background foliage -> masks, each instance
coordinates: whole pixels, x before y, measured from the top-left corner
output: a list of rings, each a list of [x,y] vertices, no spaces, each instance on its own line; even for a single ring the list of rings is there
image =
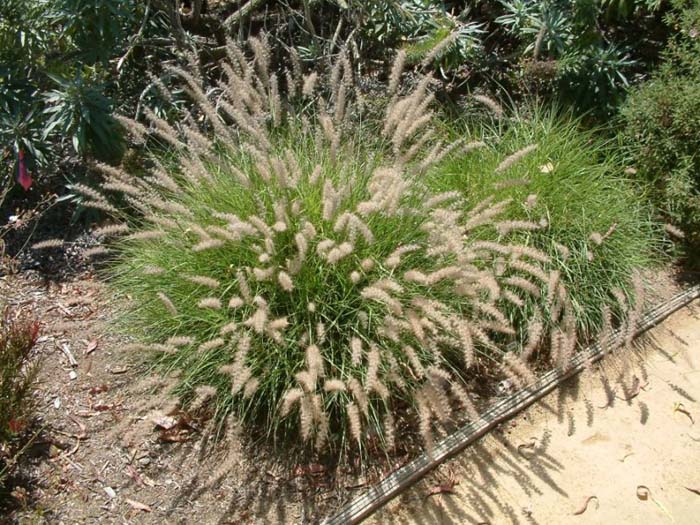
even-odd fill
[[[350,50],[355,68],[368,80],[386,71],[387,48],[406,48],[409,63],[418,69],[437,71],[446,94],[455,95],[476,89],[505,90],[514,98],[524,93],[567,99],[576,109],[604,115],[613,111],[628,83],[652,65],[666,33],[660,17],[667,7],[661,0],[580,0],[447,2],[434,0],[299,0],[286,2],[238,1],[113,0],[5,0],[0,7],[0,146],[3,152],[3,186],[16,171],[18,149],[23,149],[34,174],[56,173],[58,161],[75,155],[116,162],[123,152],[111,112],[116,109],[131,116],[147,104],[159,114],[168,115],[172,104],[184,104],[184,98],[168,98],[163,94],[171,79],[163,65],[194,63],[215,90],[226,37],[241,40],[265,30],[279,52],[293,46],[307,65],[328,64],[343,46]]]
[[[685,233],[691,262],[697,264],[700,250],[700,7],[695,2],[676,1],[674,5],[675,9],[666,19],[673,32],[673,36],[663,54],[663,63],[650,81],[634,90],[622,110],[621,115],[625,127],[623,135],[640,179],[650,184],[653,199],[667,220],[681,228]]]
[[[469,207],[495,190],[499,197],[513,197],[512,218],[523,214],[547,218],[546,227],[518,238],[552,256],[551,272],[559,272],[569,291],[579,333],[589,337],[601,327],[600,305],[615,306],[614,288],[629,292],[632,270],[651,266],[660,237],[644,198],[648,190],[666,218],[685,229],[691,245],[698,242],[700,227],[700,164],[697,153],[700,130],[698,39],[699,8],[690,2],[654,0],[483,0],[474,2],[425,0],[292,0],[285,2],[222,0],[5,0],[0,6],[0,175],[4,189],[12,187],[19,152],[24,151],[34,177],[56,189],[65,173],[72,191],[80,186],[74,173],[62,167],[67,160],[120,163],[137,176],[145,175],[141,149],[128,150],[114,112],[142,121],[149,111],[165,120],[150,125],[212,125],[191,100],[192,91],[175,78],[173,66],[187,66],[202,87],[201,97],[218,105],[224,98],[222,84],[227,40],[241,41],[264,32],[271,45],[270,70],[282,75],[291,49],[300,58],[300,73],[328,69],[345,49],[360,91],[379,109],[389,96],[382,90],[396,50],[404,50],[410,71],[406,88],[412,88],[422,73],[434,73],[436,97],[442,102],[480,101],[469,95],[490,93],[526,108],[519,112],[500,112],[490,125],[463,128],[450,124],[444,134],[488,139],[489,147],[443,163],[431,173],[432,190],[458,190]],[[623,105],[624,139],[639,174],[637,187],[623,175],[623,164],[610,144],[599,141],[600,129],[582,131],[583,124],[600,123],[618,111],[629,90],[652,72],[669,31],[673,32],[660,70]],[[147,238],[133,244],[132,262],[149,255],[172,259],[182,246],[169,252]],[[499,178],[491,173],[502,158],[535,142],[539,148]],[[227,196],[224,185],[192,193],[192,206]],[[522,312],[507,310],[508,320],[523,328],[526,316],[547,297],[535,297]],[[216,301],[182,309],[191,320]],[[576,118],[538,109],[560,104]],[[162,154],[163,144],[150,137],[146,147]],[[369,159],[381,149],[363,141]],[[209,257],[202,257],[203,274],[211,271]],[[188,367],[215,376],[214,367]],[[107,203],[97,198],[92,207],[107,210]],[[151,317],[161,319],[163,304],[153,302],[159,309]],[[522,102],[534,99],[542,105],[533,109]],[[307,284],[326,288],[327,281]],[[452,105],[464,113],[463,104]]]

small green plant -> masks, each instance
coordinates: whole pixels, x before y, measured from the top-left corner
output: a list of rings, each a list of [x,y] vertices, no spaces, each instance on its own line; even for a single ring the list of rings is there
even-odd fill
[[[489,145],[464,156],[455,156],[435,167],[430,175],[430,184],[434,191],[458,190],[470,206],[493,193],[498,200],[511,199],[513,216],[529,215],[533,221],[544,215],[548,220],[548,228],[520,233],[518,241],[548,254],[552,261],[545,268],[560,278],[568,291],[580,335],[586,339],[594,338],[602,326],[601,309],[606,305],[619,314],[619,301],[612,292],[618,290],[631,297],[633,270],[652,267],[661,250],[662,227],[653,220],[653,212],[637,189],[623,174],[624,164],[612,144],[603,142],[594,131],[583,129],[576,120],[536,105],[529,105],[490,126],[457,128],[453,133],[482,139]],[[506,167],[500,162],[504,155],[514,152],[525,153],[519,163]],[[547,292],[543,288],[541,297],[535,297],[533,304],[548,305]],[[498,236],[490,236],[491,240],[498,241]],[[521,310],[510,315],[522,315]]]
[[[531,64],[550,63],[553,70],[554,92],[581,110],[607,115],[618,105],[622,98],[635,62],[624,45],[611,39],[601,26],[604,7],[596,2],[574,2],[555,0],[532,2],[521,0],[500,0],[505,12],[494,21],[503,27],[506,33],[517,40],[522,54],[523,72],[525,76],[539,70]],[[524,81],[538,81],[534,76]],[[616,9],[609,4],[606,9]],[[619,11],[624,11],[625,7],[619,6]]]
[[[137,8],[133,0],[53,0],[51,10],[46,14],[52,22],[61,28],[63,38],[69,39],[76,48],[80,50],[81,62],[92,64],[99,62],[107,62],[113,55],[115,47],[122,45],[127,36],[128,27],[134,23],[136,15]]]
[[[31,354],[39,332],[39,323],[31,319],[23,319],[20,311],[14,312],[7,306],[2,312],[0,319],[0,485],[8,473],[15,458],[16,449],[14,441],[28,426],[33,404],[31,397],[31,390],[38,368]]]
[[[602,7],[605,11],[606,16],[610,19],[628,18],[642,11],[655,11],[660,10],[663,0],[599,0]]]
[[[620,114],[624,125],[623,137],[640,179],[648,183],[652,199],[669,222],[682,230],[685,234],[690,262],[696,265],[700,259],[700,129],[700,40],[698,36],[700,25],[700,7],[691,2],[674,2],[675,10],[667,19],[674,35],[663,55],[664,62],[651,80],[632,91]]]
[[[179,131],[147,111],[154,133],[174,148],[174,156],[158,162],[149,177],[135,177],[119,169],[100,166],[107,178],[101,189],[73,187],[87,197],[85,205],[117,212],[104,192],[122,194],[141,218],[109,224],[96,233],[106,236],[127,233],[115,243],[112,285],[132,298],[131,313],[124,321],[141,341],[136,347],[158,354],[161,367],[181,373],[175,390],[184,404],[224,417],[231,414],[266,431],[270,438],[301,441],[337,453],[358,448],[363,454],[393,448],[396,417],[406,421],[430,444],[434,425],[449,422],[454,407],[462,405],[471,418],[477,415],[467,390],[470,381],[505,372],[521,384],[531,379],[526,362],[547,335],[537,315],[519,317],[531,332],[512,353],[505,348],[518,331],[503,312],[549,284],[558,313],[552,315],[558,335],[550,356],[563,365],[575,349],[571,310],[565,289],[537,268],[550,258],[535,248],[508,241],[521,230],[542,229],[546,221],[501,220],[508,203],[488,200],[468,207],[456,192],[433,193],[425,186],[424,173],[434,163],[466,146],[460,141],[444,144],[436,138],[431,108],[430,77],[423,78],[409,94],[398,95],[405,55],[400,52],[390,78],[385,119],[379,124],[364,121],[362,100],[356,100],[351,65],[343,54],[325,83],[313,72],[303,76],[298,63],[282,74],[269,69],[269,51],[263,40],[251,39],[252,59],[232,43],[217,106],[234,127],[227,126],[192,74],[175,68],[217,139],[214,144],[186,118]],[[122,119],[137,137],[148,132],[142,124]],[[499,242],[481,242],[489,228],[500,232]]]
[[[71,81],[54,75],[49,75],[55,84],[55,88],[44,95],[45,108],[44,112],[48,117],[44,130],[44,138],[54,135],[70,138],[75,152],[84,157],[89,152],[102,160],[118,160],[123,151],[123,144],[120,138],[120,128],[111,114],[111,102],[102,93],[100,88],[90,84],[79,74]]]

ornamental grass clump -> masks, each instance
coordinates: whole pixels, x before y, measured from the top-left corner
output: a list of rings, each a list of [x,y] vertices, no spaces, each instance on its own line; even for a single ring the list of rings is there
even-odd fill
[[[602,307],[607,305],[616,317],[624,317],[624,310],[612,292],[618,289],[630,300],[634,295],[632,274],[641,270],[652,271],[663,259],[663,224],[654,220],[654,214],[645,197],[625,175],[623,159],[611,144],[601,140],[595,131],[582,129],[578,121],[556,111],[532,104],[510,114],[496,125],[460,126],[452,130],[453,135],[476,137],[488,144],[468,155],[455,155],[431,169],[425,180],[434,192],[459,191],[468,208],[489,196],[512,202],[503,216],[515,220],[526,218],[533,222],[546,215],[550,224],[545,228],[533,229],[521,228],[512,240],[540,250],[549,256],[550,261],[541,268],[550,277],[564,284],[573,308],[580,338],[592,341],[603,327]],[[549,292],[545,286],[540,293],[530,296],[528,302],[544,309],[545,319],[549,319]],[[504,230],[482,230],[485,240],[497,241]],[[509,319],[529,314],[529,307],[507,311]]]
[[[500,218],[508,203],[488,199],[467,210],[457,192],[429,193],[421,176],[431,164],[462,148],[473,149],[475,144],[439,143],[431,126],[431,78],[425,77],[409,93],[399,93],[402,56],[394,68],[385,117],[380,126],[365,126],[349,60],[341,54],[324,89],[317,73],[304,74],[292,53],[290,70],[273,71],[264,39],[251,39],[252,57],[235,44],[228,44],[230,59],[212,102],[192,73],[173,68],[197,105],[176,128],[147,111],[149,126],[121,119],[138,138],[155,135],[171,147],[173,154],[157,160],[149,176],[138,178],[116,168],[99,166],[106,179],[99,193],[88,197],[98,208],[107,209],[113,192],[134,209],[100,230],[106,237],[121,234],[113,244],[112,283],[131,298],[128,324],[142,342],[131,349],[154,352],[166,369],[179,371],[177,400],[222,419],[228,415],[265,430],[270,438],[300,441],[322,451],[367,450],[369,441],[385,449],[393,448],[397,416],[412,423],[429,446],[435,427],[452,419],[457,408],[472,418],[478,415],[466,387],[469,380],[505,372],[521,385],[531,379],[526,363],[546,335],[536,314],[532,316],[531,337],[521,355],[504,351],[517,332],[503,312],[503,304],[521,304],[523,295],[537,294],[552,280],[537,268],[549,257],[534,249],[508,242],[509,235],[521,229],[542,228],[545,222],[502,222]],[[573,349],[567,323],[562,323],[554,358],[560,360]],[[550,294],[563,320],[568,309],[565,291],[556,282]],[[477,230],[504,229],[500,242],[481,242]],[[381,129],[380,137],[371,138],[366,129]],[[206,129],[193,125],[202,115]]]

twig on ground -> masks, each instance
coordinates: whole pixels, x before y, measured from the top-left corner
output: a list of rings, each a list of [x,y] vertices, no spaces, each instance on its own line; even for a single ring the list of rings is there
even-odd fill
[[[584,513],[587,509],[589,504],[592,500],[595,500],[596,504],[596,509],[600,508],[599,507],[599,502],[597,496],[593,495],[590,495],[592,496],[587,497],[580,508],[574,512],[573,511],[573,515],[580,515]]]
[[[66,357],[71,367],[76,367],[79,365],[78,364],[73,355],[68,344],[67,343],[63,343],[59,346],[56,342],[56,345],[62,352]]]

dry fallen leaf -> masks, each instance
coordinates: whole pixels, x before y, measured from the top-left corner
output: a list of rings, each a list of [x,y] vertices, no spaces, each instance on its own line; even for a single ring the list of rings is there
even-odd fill
[[[450,482],[446,482],[430,488],[426,497],[428,497],[439,494],[455,494],[454,487],[457,483]]]
[[[300,465],[296,467],[293,473],[295,477],[305,475],[317,475],[322,474],[326,470],[324,466],[316,463],[312,463],[308,465]]]
[[[547,163],[539,167],[540,171],[543,173],[552,173],[550,172],[554,171],[554,165],[550,162],[551,163]]]
[[[649,488],[643,485],[638,485],[636,491],[637,496],[639,500],[645,501],[649,499],[650,492]]]
[[[178,424],[178,420],[176,418],[169,416],[161,416],[159,417],[153,417],[153,421],[156,426],[164,430],[169,430],[173,428]]]
[[[94,340],[89,341],[87,345],[86,349],[84,353],[85,355],[89,355],[91,353],[96,349],[98,345],[98,340],[96,339],[92,339]]]
[[[627,452],[622,458],[617,461],[624,462],[626,459],[627,458],[635,454],[632,452]]]
[[[536,455],[535,451],[535,447],[537,443],[537,438],[532,437],[529,443],[526,443],[518,445],[517,450],[520,455],[526,459],[530,459]],[[524,452],[527,451],[527,454]]]
[[[587,509],[589,504],[592,500],[595,500],[596,504],[596,511],[599,507],[599,502],[597,496],[593,495],[588,497],[587,497],[580,508],[573,513],[573,515],[580,515],[584,513]]]
[[[652,496],[651,491],[647,486],[643,485],[638,485],[636,494],[638,499],[645,501],[651,499],[657,507],[661,510],[673,521],[673,517],[665,506],[659,501]]]
[[[129,505],[135,509],[140,510],[146,512],[152,512],[152,509],[147,505],[132,499],[126,498],[125,499],[125,500]]]
[[[693,424],[694,426],[694,420],[691,414],[688,410],[686,410],[683,404],[683,403],[678,402],[674,404],[674,413],[679,412],[685,415],[690,419],[692,425]]]
[[[428,491],[426,498],[434,495],[441,494],[455,494],[454,487],[460,483],[452,477],[445,482],[432,487]]]

